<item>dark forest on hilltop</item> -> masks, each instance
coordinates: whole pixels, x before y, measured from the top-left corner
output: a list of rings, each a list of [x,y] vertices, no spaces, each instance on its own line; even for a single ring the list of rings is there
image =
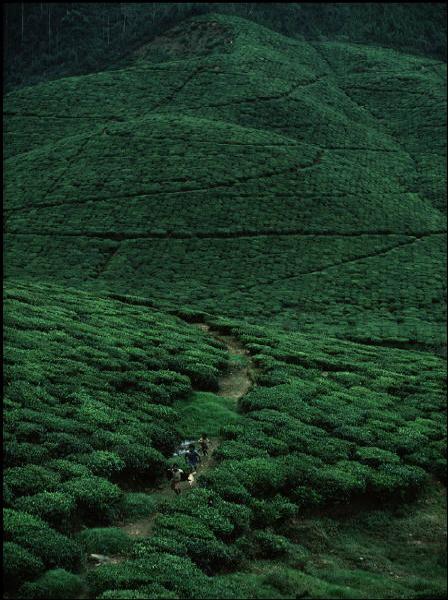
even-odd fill
[[[129,53],[143,43],[189,17],[216,11],[244,17],[290,36],[313,40],[337,40],[375,44],[397,48],[446,60],[446,5],[442,3],[368,3],[211,3],[87,3],[6,2],[3,16],[4,48],[5,52],[4,71],[6,89],[67,75],[80,74],[111,67],[114,62],[121,64]]]

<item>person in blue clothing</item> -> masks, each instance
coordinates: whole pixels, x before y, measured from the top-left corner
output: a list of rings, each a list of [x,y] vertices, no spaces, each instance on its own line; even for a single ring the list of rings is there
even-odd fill
[[[202,460],[199,454],[195,448],[194,444],[190,444],[188,452],[185,455],[186,460],[188,464],[192,471],[193,472],[195,472],[197,468],[198,463]]]

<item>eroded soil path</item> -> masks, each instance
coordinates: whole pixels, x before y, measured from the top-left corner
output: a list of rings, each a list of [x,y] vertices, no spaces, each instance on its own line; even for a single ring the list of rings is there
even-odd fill
[[[224,335],[211,329],[210,326],[204,323],[200,323],[196,325],[210,335],[225,344],[230,355],[233,356],[243,357],[247,360],[242,361],[241,365],[233,363],[231,368],[218,379],[219,389],[215,395],[231,398],[237,400],[246,394],[252,386],[252,380],[250,374],[250,356],[248,351],[238,339],[233,336]]]
[[[248,392],[252,386],[250,354],[236,337],[223,334],[214,330],[208,325],[204,323],[193,324],[211,336],[225,344],[229,353],[230,365],[228,371],[221,375],[218,381],[219,388],[215,395],[223,397],[235,399],[235,409],[238,400]],[[129,537],[145,537],[151,534],[155,519],[158,514],[157,509],[153,513],[142,519],[118,525]],[[196,473],[191,481],[181,481],[181,494],[186,493],[196,485],[196,477],[203,473],[213,466],[214,462],[212,455],[214,450],[218,447],[220,439],[211,437],[208,455],[203,457]],[[156,486],[145,489],[145,493],[153,495],[158,500],[167,500],[175,503],[176,497],[170,486],[170,481],[165,481]],[[119,562],[125,558],[108,556],[106,562]],[[181,454],[179,454],[179,462],[182,468],[184,460]],[[180,447],[176,452],[181,452]]]

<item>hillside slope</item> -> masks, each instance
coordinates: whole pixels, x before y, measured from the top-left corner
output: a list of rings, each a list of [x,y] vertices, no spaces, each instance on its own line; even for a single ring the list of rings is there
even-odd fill
[[[23,89],[6,96],[6,276],[57,280],[65,283],[150,295],[166,306],[181,305],[312,331],[327,330],[335,335],[362,340],[439,345],[444,341],[445,144],[444,125],[446,65],[439,61],[361,45],[297,42],[239,18],[206,16],[183,23],[135,54],[133,65],[123,70],[69,78]]]
[[[443,563],[445,534],[443,480],[446,472],[444,395],[445,361],[428,353],[364,346],[315,335],[293,334],[202,315],[216,330],[237,336],[252,358],[255,385],[240,401],[233,418],[191,410],[196,429],[214,417],[219,443],[213,455],[214,467],[199,473],[200,485],[172,501],[166,495],[156,509],[157,493],[143,494],[142,489],[160,478],[188,420],[184,416],[192,399],[192,389],[217,390],[217,375],[225,369],[230,358],[223,345],[196,327],[153,309],[147,299],[111,294],[104,296],[47,284],[8,283],[5,290],[5,384],[4,561],[8,594],[18,598],[296,598],[298,593],[313,598],[443,597],[446,590]],[[153,516],[152,534],[131,540],[116,528],[121,519]],[[80,595],[88,554],[121,554],[122,561],[87,570],[88,594]],[[210,394],[197,394],[196,406],[207,403]]]

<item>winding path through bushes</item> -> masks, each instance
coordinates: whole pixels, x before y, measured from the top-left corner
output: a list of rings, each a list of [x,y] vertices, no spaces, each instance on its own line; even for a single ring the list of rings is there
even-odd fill
[[[215,395],[231,398],[238,400],[248,392],[252,385],[252,380],[250,376],[250,366],[251,364],[249,352],[237,338],[233,336],[225,335],[211,329],[210,326],[204,323],[196,324],[211,336],[225,344],[230,354],[245,357],[249,360],[249,366],[242,365],[239,367],[234,367],[218,379],[219,389]]]
[[[218,378],[219,389],[214,393],[218,396],[235,399],[235,408],[237,401],[249,391],[253,383],[250,373],[253,368],[248,351],[236,337],[220,333],[204,323],[194,323],[193,325],[198,327],[208,334],[226,345],[228,352],[234,356],[244,357],[248,360],[239,364],[234,362],[229,370]],[[150,536],[155,519],[158,514],[157,510],[144,518],[117,526],[132,538]],[[159,497],[171,498],[174,504],[176,496],[170,488],[170,482],[166,481],[157,487],[145,489],[146,494],[155,494]],[[86,569],[92,568],[104,563],[118,563],[123,561],[126,557],[118,556],[109,556],[93,555]],[[199,475],[214,465],[212,454],[219,444],[219,438],[210,438],[210,452],[208,457],[202,460],[198,473]],[[195,486],[194,479],[192,483],[187,481],[181,483],[182,494]]]

